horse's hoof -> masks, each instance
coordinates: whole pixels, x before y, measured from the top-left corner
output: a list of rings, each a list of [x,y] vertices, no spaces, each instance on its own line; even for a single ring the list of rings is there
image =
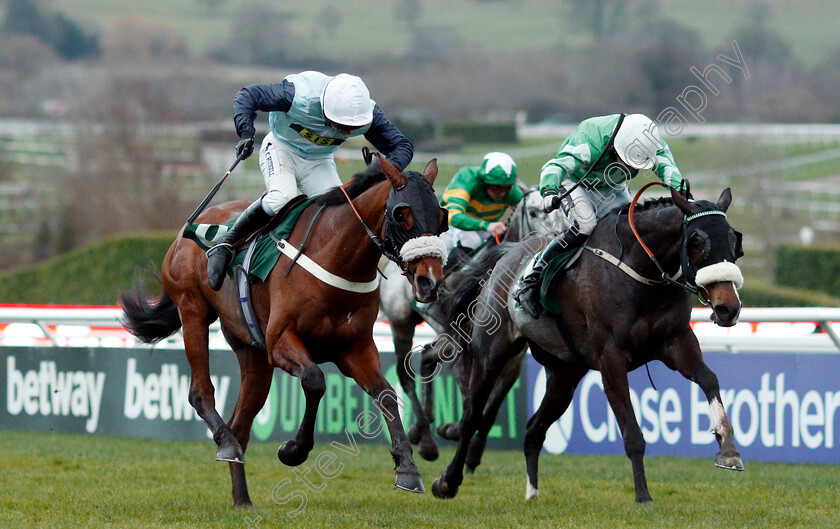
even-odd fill
[[[653,502],[652,498],[648,496],[647,498],[638,498],[637,497],[636,502],[642,505],[648,506],[652,506],[654,502]]]
[[[459,441],[460,437],[460,422],[453,422],[455,423],[441,424],[437,429],[437,434],[441,437],[448,440],[455,441]]]
[[[418,453],[424,460],[429,461],[433,461],[437,460],[439,456],[439,452],[438,448],[436,444],[432,439],[421,441],[421,442],[418,448]]]
[[[434,480],[432,488],[433,494],[436,498],[441,499],[449,499],[454,498],[457,494],[457,488],[450,489],[446,481],[444,475]]]
[[[408,439],[411,444],[416,445],[420,443],[422,435],[420,429],[416,424],[411,424],[406,433]]]
[[[297,442],[293,440],[288,440],[281,445],[278,449],[278,458],[285,466],[297,466],[305,462],[308,457],[308,451],[300,450]]]
[[[219,447],[215,457],[216,461],[221,461],[233,463],[243,464],[245,463],[244,454],[239,444],[235,439],[231,439],[232,442],[228,442]]]
[[[425,491],[421,476],[418,474],[401,473],[399,471],[396,475],[394,486],[397,488],[411,492],[420,493],[424,493]]]
[[[740,471],[744,470],[743,462],[738,452],[731,453],[726,455],[719,452],[715,458],[715,465],[718,467],[730,470]]]

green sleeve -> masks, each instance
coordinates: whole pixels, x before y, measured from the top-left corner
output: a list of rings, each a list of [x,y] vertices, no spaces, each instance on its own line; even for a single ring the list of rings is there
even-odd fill
[[[661,181],[675,190],[680,191],[683,183],[683,178],[673,158],[673,156],[668,145],[662,142],[664,146],[663,150],[657,153],[656,157],[657,163],[656,174]]]

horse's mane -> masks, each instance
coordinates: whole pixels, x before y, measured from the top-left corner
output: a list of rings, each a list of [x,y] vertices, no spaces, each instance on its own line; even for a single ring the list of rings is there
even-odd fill
[[[667,207],[673,205],[673,200],[669,195],[664,197],[661,197],[649,199],[644,202],[636,204],[635,212],[640,212]],[[629,203],[620,207],[612,212],[618,215],[625,215],[629,213],[631,203]]]
[[[351,199],[356,198],[364,192],[385,179],[385,174],[377,164],[372,164],[362,171],[355,174],[350,182],[345,188],[347,193]],[[332,206],[339,205],[347,203],[347,199],[341,189],[337,187],[317,197],[316,202],[321,205]]]

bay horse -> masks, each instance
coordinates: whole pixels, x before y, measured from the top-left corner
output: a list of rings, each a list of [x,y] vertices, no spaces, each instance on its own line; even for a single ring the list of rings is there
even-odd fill
[[[183,328],[184,344],[192,375],[188,399],[212,433],[218,448],[215,460],[229,462],[234,506],[251,506],[244,470],[244,457],[253,420],[265,403],[275,367],[299,378],[306,400],[304,415],[295,439],[284,442],[278,449],[278,458],[289,467],[304,463],[313,447],[316,412],[325,391],[325,377],[318,364],[332,361],[346,377],[350,377],[373,398],[385,417],[392,441],[391,451],[396,467],[395,487],[424,493],[423,483],[399,417],[396,395],[383,376],[372,330],[378,313],[377,268],[383,249],[388,257],[399,261],[418,301],[435,301],[446,257],[445,248],[437,236],[444,225],[446,212],[439,207],[432,185],[439,171],[433,158],[421,174],[413,171],[401,172],[380,155],[347,185],[328,191],[303,211],[287,242],[297,249],[312,232],[304,255],[343,281],[370,287],[353,291],[328,284],[300,266],[292,266],[287,277],[283,274],[291,261],[284,254],[264,282],[257,282],[250,288],[257,322],[265,338],[266,352],[254,345],[240,312],[234,280],[227,280],[219,292],[212,291],[206,277],[206,255],[195,242],[178,235],[163,260],[160,276],[164,291],[157,299],[148,301],[142,283],[120,297],[126,328],[145,343],[155,343]],[[241,388],[231,420],[225,423],[216,411],[208,361],[208,326],[219,318],[224,336],[237,356],[241,373]],[[236,201],[209,208],[196,222],[221,224],[236,218],[250,202]]]
[[[431,429],[431,424],[435,422],[434,414],[433,381],[439,370],[438,365],[444,362],[433,342],[424,346],[419,353],[421,370],[418,374],[411,365],[414,352],[413,343],[416,325],[425,322],[440,335],[448,330],[447,317],[438,305],[426,305],[421,309],[414,303],[410,285],[399,279],[399,270],[394,262],[386,262],[380,282],[380,310],[390,324],[400,385],[412,404],[414,422],[408,428],[407,435],[412,444],[418,445],[418,452],[425,460],[434,461],[439,457],[439,451]],[[540,195],[536,186],[528,187],[519,182],[524,197],[513,211],[507,222],[507,229],[502,240],[506,242],[517,242],[528,236],[556,233],[563,221],[558,212],[546,213],[542,208]],[[502,376],[488,403],[488,408],[497,410],[487,414],[492,423],[501,404],[519,375],[519,365]],[[468,380],[469,366],[465,365],[469,355],[457,355],[451,366],[461,390],[465,393]],[[461,421],[439,425],[437,434],[445,439],[458,441]],[[422,404],[416,392],[416,382],[420,382],[422,389]],[[493,246],[496,242],[491,239],[480,251]],[[448,267],[453,267],[454,256],[450,254]],[[443,289],[447,288],[445,279]]]
[[[655,359],[701,386],[709,403],[712,426],[720,448],[714,460],[717,467],[743,471],[743,463],[734,443],[733,431],[722,404],[717,376],[704,363],[698,341],[690,326],[691,294],[699,291],[713,308],[713,322],[724,327],[736,324],[741,306],[737,291],[744,279],[734,261],[743,254],[740,234],[729,226],[724,213],[732,201],[728,187],[714,204],[705,200],[690,201],[672,190],[671,197],[645,202],[633,219],[633,205],[612,212],[599,221],[576,265],[560,280],[544,286],[543,294],[560,303],[560,313],[533,319],[516,303],[512,293],[523,270],[549,241],[543,237],[527,239],[515,245],[502,245],[464,270],[463,290],[478,289],[479,297],[467,308],[458,298],[451,302],[455,313],[468,311],[473,318],[470,330],[472,365],[458,448],[444,474],[433,482],[433,494],[439,498],[453,498],[462,482],[464,461],[479,458],[483,447],[471,442],[478,427],[487,428],[480,415],[497,377],[511,362],[519,362],[529,346],[535,360],[545,367],[547,374],[545,397],[527,423],[524,444],[527,471],[526,499],[538,499],[538,460],[549,427],[560,418],[572,400],[575,388],[590,368],[601,372],[606,399],[615,415],[632,468],[637,503],[652,503],[644,471],[645,442],[631,405],[627,373]],[[680,270],[685,284],[673,277]]]

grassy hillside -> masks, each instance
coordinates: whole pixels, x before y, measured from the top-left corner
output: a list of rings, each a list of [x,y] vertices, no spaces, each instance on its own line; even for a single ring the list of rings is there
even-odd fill
[[[507,54],[559,45],[574,46],[589,42],[590,37],[580,29],[581,21],[570,6],[572,2],[552,0],[488,1],[468,0],[457,2],[442,0],[420,0],[419,26],[452,28],[457,31],[469,50],[485,54]],[[283,3],[281,8],[294,30],[307,37],[307,47],[332,57],[404,50],[409,41],[408,26],[397,15],[398,0],[355,0],[329,3],[307,2]],[[90,20],[103,30],[114,17],[124,14],[147,16],[166,20],[182,35],[196,53],[201,53],[220,40],[230,38],[229,27],[232,15],[247,6],[248,2],[226,1],[218,10],[210,12],[200,0],[149,0],[142,2],[126,2],[122,0],[54,0],[51,5],[76,18]],[[840,9],[836,3],[805,0],[765,0],[769,14],[768,25],[777,31],[791,46],[794,54],[807,65],[814,65],[826,59],[840,47],[840,36],[836,30],[836,22]],[[734,3],[721,0],[694,2],[687,0],[658,0],[662,14],[698,31],[708,47],[722,47],[733,29],[742,22],[747,3]],[[328,34],[323,21],[327,5],[339,19],[334,34]],[[642,2],[630,2],[631,7]]]
[[[129,290],[135,278],[142,276],[152,293],[159,290],[154,275],[149,271],[150,266],[158,269],[162,259],[174,238],[175,233],[158,233],[145,236],[139,235],[113,238],[63,255],[38,265],[0,274],[0,304],[59,304],[112,305],[116,303],[118,292]]]

